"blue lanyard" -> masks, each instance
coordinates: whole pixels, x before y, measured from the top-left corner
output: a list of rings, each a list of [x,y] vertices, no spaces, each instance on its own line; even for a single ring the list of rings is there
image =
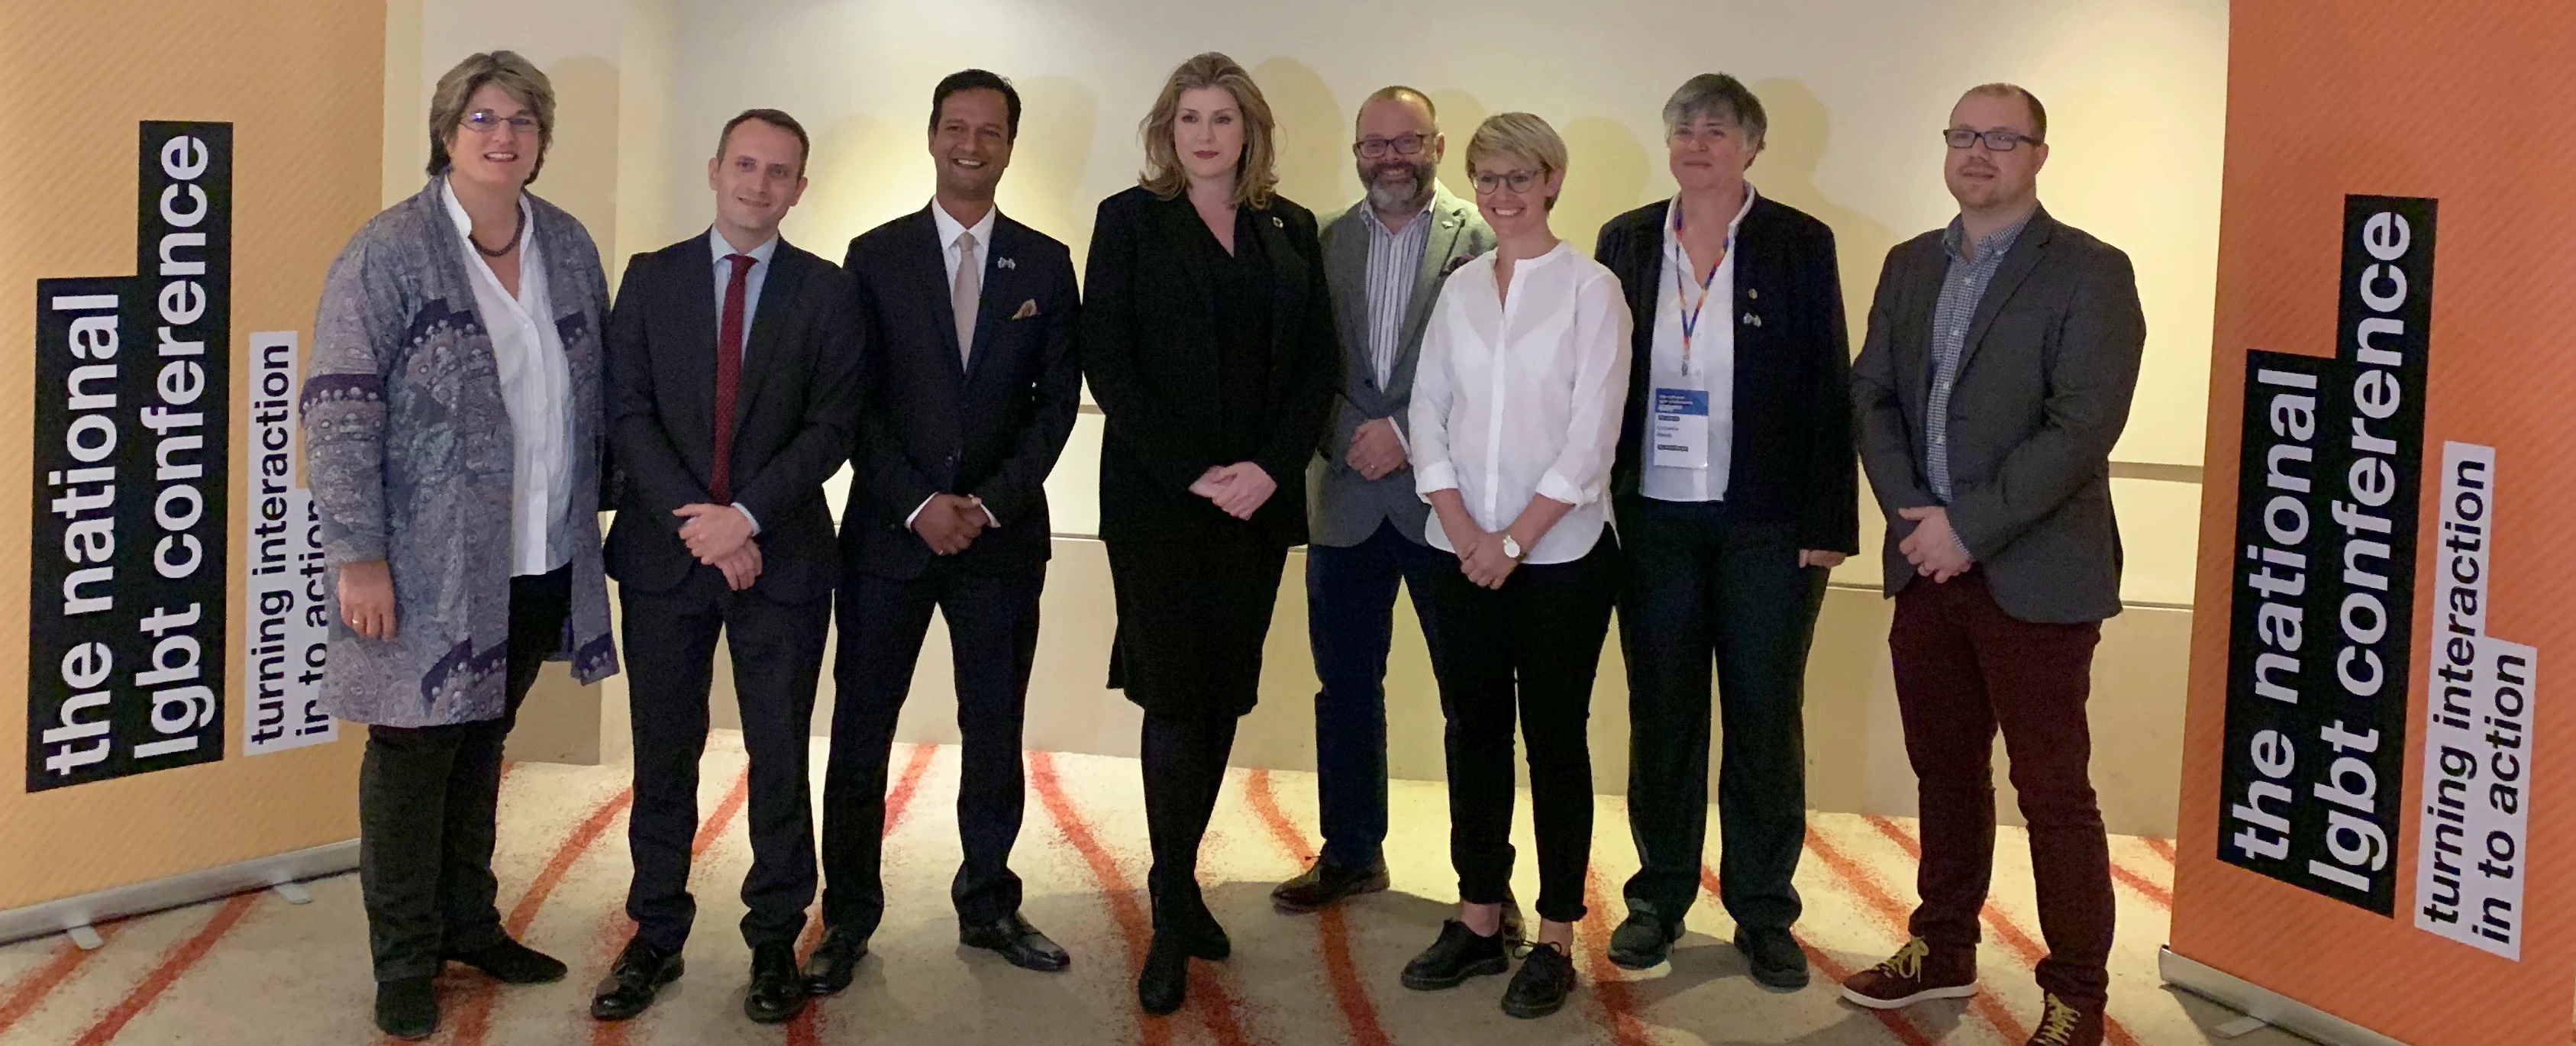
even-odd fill
[[[1690,302],[1685,292],[1683,270],[1689,267],[1686,250],[1682,247],[1682,234],[1686,228],[1686,215],[1677,201],[1674,206],[1674,252],[1669,266],[1673,273],[1677,305],[1682,306],[1681,317],[1683,336],[1683,369],[1685,374],[1690,373],[1693,340],[1698,323],[1718,271],[1727,257],[1731,256],[1736,237],[1731,231],[1725,240],[1719,266],[1713,267],[1708,281],[1697,281],[1701,294],[1696,302]]]

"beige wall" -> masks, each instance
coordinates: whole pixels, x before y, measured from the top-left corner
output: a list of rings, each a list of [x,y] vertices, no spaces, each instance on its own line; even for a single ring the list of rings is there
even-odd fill
[[[1668,193],[1657,113],[1669,89],[1695,71],[1729,70],[1753,85],[1771,113],[1770,147],[1751,172],[1761,191],[1820,216],[1836,229],[1857,340],[1880,259],[1892,244],[1949,217],[1935,132],[1960,88],[1991,79],[2018,80],[2050,102],[2053,152],[2042,190],[2053,212],[2130,251],[2150,325],[2148,359],[2114,483],[2129,559],[2125,596],[2139,609],[2107,633],[2103,664],[2179,669],[2186,653],[2176,621],[2191,597],[2215,249],[2226,48],[2225,0],[2133,5],[2002,0],[1975,9],[1875,0],[1830,4],[1610,2],[1572,14],[1563,4],[1502,0],[1403,24],[1368,0],[1310,0],[1284,21],[1272,8],[1233,3],[820,0],[772,6],[704,0],[389,0],[387,194],[416,190],[427,82],[467,51],[509,45],[550,70],[564,99],[556,150],[537,189],[587,220],[611,264],[703,229],[710,204],[702,169],[721,121],[746,106],[778,106],[798,115],[816,136],[811,189],[785,228],[789,238],[831,258],[857,232],[923,204],[931,187],[923,140],[929,89],[942,74],[974,64],[1012,76],[1028,102],[1023,133],[1000,203],[1013,215],[1084,250],[1093,203],[1133,181],[1137,120],[1170,67],[1196,50],[1225,49],[1253,71],[1281,120],[1283,192],[1322,211],[1358,195],[1346,150],[1353,105],[1374,87],[1399,80],[1429,91],[1454,139],[1446,179],[1457,188],[1464,137],[1484,114],[1518,108],[1546,115],[1570,140],[1573,170],[1556,228],[1581,245],[1608,216]],[[1905,771],[1890,725],[1859,713],[1884,696],[1883,624],[1858,593],[1836,592],[1820,631],[1818,662],[1850,671],[1814,680],[1816,801],[1831,808],[1901,809],[1910,789],[1881,779]],[[1099,704],[1081,628],[1106,625],[1106,578],[1079,565],[1078,541],[1066,549],[1051,590],[1046,687],[1070,734],[1032,730],[1032,744],[1105,751],[1132,744],[1122,702]],[[565,713],[522,728],[521,753],[580,759],[615,755],[623,680],[587,694],[558,681],[546,693]],[[2178,757],[2168,733],[2138,732],[2180,710],[2178,674],[2107,672],[2096,710],[2143,764],[2169,767]],[[1060,532],[1076,537],[1093,531],[1099,418],[1086,415],[1049,486]],[[1305,658],[1302,635],[1282,614],[1264,722],[1303,702],[1312,678],[1279,675]],[[2106,787],[2134,791],[2138,826],[2170,823],[2171,776],[2106,770]],[[1865,586],[1876,576],[1876,513],[1864,511],[1864,555],[1836,572],[1839,584]],[[1399,728],[1397,768],[1432,774],[1437,752]],[[906,736],[929,737],[934,672],[926,672]],[[1294,752],[1247,742],[1245,759],[1295,766]],[[1599,753],[1622,731],[1605,704]],[[1261,742],[1312,733],[1283,726]]]

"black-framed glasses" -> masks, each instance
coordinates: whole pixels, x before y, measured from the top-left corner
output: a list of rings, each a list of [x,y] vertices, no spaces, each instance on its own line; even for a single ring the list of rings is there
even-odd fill
[[[1477,193],[1491,193],[1500,188],[1507,188],[1513,192],[1525,192],[1542,179],[1542,173],[1526,170],[1515,170],[1508,172],[1480,172],[1473,177],[1473,184]]]
[[[1997,129],[1983,131],[1961,128],[1945,128],[1942,132],[1947,146],[1952,149],[1967,149],[1982,139],[1987,149],[1996,152],[2007,152],[2015,150],[2020,144],[2027,142],[2035,146],[2045,144],[2038,139],[2009,130]]]
[[[1369,159],[1383,158],[1391,152],[1398,155],[1411,156],[1421,153],[1430,142],[1431,136],[1418,133],[1410,133],[1390,138],[1366,138],[1354,143],[1353,150],[1358,157]]]
[[[465,115],[460,124],[467,129],[482,133],[496,132],[504,125],[524,133],[534,133],[538,127],[538,122],[533,116],[522,114],[504,117],[490,110],[476,110]]]

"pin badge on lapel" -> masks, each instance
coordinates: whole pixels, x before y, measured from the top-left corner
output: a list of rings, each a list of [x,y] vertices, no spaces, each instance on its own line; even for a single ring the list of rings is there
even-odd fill
[[[1759,294],[1757,288],[1747,288],[1746,292],[1748,299],[1758,300]]]
[[[1272,219],[1274,227],[1284,229],[1284,221],[1281,217],[1273,216]]]
[[[1762,321],[1759,316],[1751,312],[1748,312],[1743,315],[1741,322],[1745,325],[1756,327],[1762,326]]]
[[[1016,264],[1015,260],[1009,257],[1001,257],[997,256],[994,260],[994,264],[997,269],[1016,269]]]

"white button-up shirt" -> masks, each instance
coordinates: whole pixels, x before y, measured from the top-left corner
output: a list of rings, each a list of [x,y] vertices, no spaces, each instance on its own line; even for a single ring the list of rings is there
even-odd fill
[[[1515,264],[1507,300],[1498,296],[1496,252],[1488,252],[1461,266],[1443,285],[1421,347],[1410,408],[1412,459],[1419,494],[1456,488],[1477,525],[1488,532],[1504,531],[1538,495],[1576,506],[1524,554],[1526,564],[1571,563],[1590,552],[1610,518],[1603,490],[1615,454],[1627,392],[1632,322],[1618,279],[1611,271],[1560,242],[1553,250]],[[1436,512],[1425,527],[1429,544],[1455,553]]]
[[[450,187],[444,187],[445,204],[457,229],[474,292],[477,315],[490,337],[504,402],[512,427],[513,510],[510,522],[512,575],[544,575],[568,563],[572,552],[571,503],[572,391],[567,359],[552,317],[549,292],[529,206],[523,195],[519,203],[526,230],[519,241],[519,288],[515,296],[506,290],[470,239],[472,220]]]
[[[942,246],[947,287],[954,287],[961,260],[958,239],[961,233],[971,232],[974,236],[979,264],[979,287],[989,281],[980,278],[992,270],[991,238],[997,221],[998,207],[989,207],[973,227],[968,227],[949,214],[935,199],[930,207]]]
[[[727,259],[735,253],[747,254],[754,260],[745,279],[745,296],[742,322],[743,344],[740,350],[747,359],[750,342],[750,334],[764,284],[780,239],[774,234],[761,244],[748,251],[736,251],[718,230],[711,228],[708,234],[713,260],[714,290],[719,326],[731,277],[732,263]]]
[[[1708,393],[1707,468],[1656,467],[1651,439],[1646,447],[1639,489],[1645,497],[1672,502],[1721,502],[1727,492],[1731,463],[1735,361],[1737,231],[1756,198],[1751,184],[1745,186],[1744,202],[1728,224],[1725,250],[1705,288],[1693,286],[1698,268],[1680,241],[1682,206],[1678,196],[1672,201],[1664,233],[1664,273],[1653,330],[1651,385],[1660,386],[1677,377],[1692,376]],[[1654,398],[1650,393],[1644,406],[1643,432],[1654,432]],[[1686,339],[1684,318],[1695,304],[1699,311]]]

